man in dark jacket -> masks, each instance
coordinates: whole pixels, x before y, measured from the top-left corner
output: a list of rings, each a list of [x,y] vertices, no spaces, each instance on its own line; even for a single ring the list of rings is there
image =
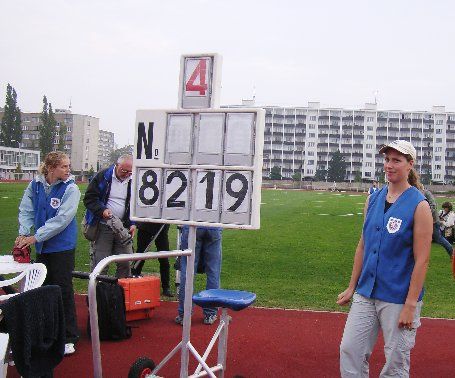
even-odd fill
[[[104,258],[111,255],[118,254],[132,253],[132,242],[125,245],[110,227],[105,222],[114,215],[121,219],[125,228],[127,228],[133,238],[136,227],[130,220],[130,207],[132,163],[133,159],[131,155],[123,155],[118,159],[116,164],[102,170],[97,173],[88,186],[84,198],[84,204],[87,210],[85,216],[85,221],[91,225],[98,225],[97,234],[95,240],[91,242],[90,252],[91,262],[91,271]],[[121,278],[126,277],[130,275],[129,262],[119,262],[117,265],[116,277]],[[101,273],[106,275],[107,269],[106,267]]]

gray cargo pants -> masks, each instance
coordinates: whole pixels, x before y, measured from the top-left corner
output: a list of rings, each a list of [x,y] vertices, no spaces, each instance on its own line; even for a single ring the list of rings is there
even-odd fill
[[[104,258],[112,255],[125,254],[129,254],[133,253],[133,246],[132,242],[125,245],[122,245],[120,240],[106,224],[100,223],[96,240],[90,243],[90,267],[91,272],[99,262]],[[123,278],[130,276],[130,262],[130,261],[117,263],[116,277]],[[107,266],[100,274],[107,274],[108,270]]]
[[[346,323],[340,347],[340,371],[342,377],[369,377],[369,360],[380,329],[382,329],[384,340],[384,349],[386,361],[379,377],[409,377],[410,359],[410,351],[414,347],[417,328],[420,326],[420,314],[422,302],[418,302],[414,317],[412,330],[398,327],[399,316],[403,305],[391,303],[364,297],[356,293],[353,297],[352,305]]]

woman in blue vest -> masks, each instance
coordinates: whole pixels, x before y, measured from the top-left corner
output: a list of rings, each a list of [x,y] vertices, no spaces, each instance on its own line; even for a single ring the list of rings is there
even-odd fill
[[[47,268],[47,275],[44,284],[61,286],[66,328],[65,354],[71,354],[75,352],[74,344],[78,341],[78,335],[72,278],[75,262],[75,249],[77,241],[77,227],[75,218],[80,198],[80,192],[70,172],[70,161],[67,155],[59,151],[48,153],[39,169],[39,174],[27,187],[19,207],[19,235],[16,240],[16,245],[20,247],[35,245],[37,262],[45,264]]]
[[[380,328],[383,332],[386,363],[381,372],[381,377],[397,376],[408,377],[410,365],[410,352],[415,343],[416,331],[420,324],[420,315],[424,291],[423,287],[429,260],[433,226],[431,210],[423,195],[418,189],[420,185],[419,178],[413,167],[416,157],[416,150],[409,141],[397,140],[380,149],[379,153],[384,153],[384,168],[388,184],[368,197],[365,208],[365,218],[362,235],[356,249],[350,283],[347,289],[338,295],[337,304],[345,305],[352,301],[340,347],[340,369],[342,377],[367,377],[369,370],[369,359],[375,344]]]

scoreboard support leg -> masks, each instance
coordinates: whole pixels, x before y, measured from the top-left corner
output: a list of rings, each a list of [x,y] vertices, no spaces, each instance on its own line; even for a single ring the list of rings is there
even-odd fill
[[[187,256],[186,277],[185,292],[184,313],[182,337],[181,354],[181,363],[180,378],[184,378],[188,377],[189,352],[190,346],[191,319],[192,313],[192,301],[194,281],[194,265],[195,259],[196,237],[196,226],[189,226],[188,244],[187,248],[191,250],[191,254]]]

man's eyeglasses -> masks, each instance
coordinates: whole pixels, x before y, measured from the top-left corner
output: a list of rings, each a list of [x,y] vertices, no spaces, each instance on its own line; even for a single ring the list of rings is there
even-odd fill
[[[123,168],[120,168],[120,172],[123,174],[126,174],[131,175],[132,173],[132,171],[121,169]]]

